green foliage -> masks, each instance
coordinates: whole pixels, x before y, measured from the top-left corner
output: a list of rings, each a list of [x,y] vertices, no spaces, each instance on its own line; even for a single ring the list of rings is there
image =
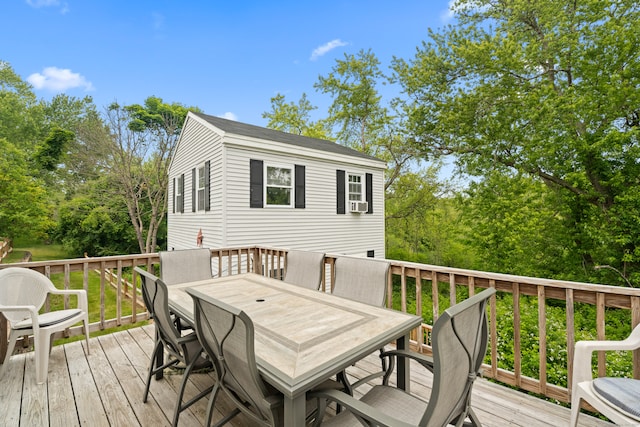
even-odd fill
[[[261,117],[269,119],[267,127],[289,133],[327,140],[330,139],[329,133],[322,121],[313,122],[310,117],[310,113],[318,108],[310,103],[304,92],[296,105],[294,102],[286,103],[284,95],[278,94],[271,99],[271,111],[263,113]]]
[[[49,215],[51,207],[47,204],[46,192],[40,181],[30,176],[24,153],[4,138],[0,138],[0,195],[0,236],[12,238],[23,235],[27,229],[29,235],[44,238],[52,226],[52,222]]]
[[[638,137],[640,94],[640,29],[637,25],[640,9],[636,1],[624,0],[614,3],[592,0],[583,2],[531,1],[492,2],[488,1],[456,1],[457,22],[439,32],[431,32],[431,42],[425,42],[411,61],[394,60],[395,77],[408,97],[402,103],[415,144],[426,156],[455,155],[461,168],[494,186],[499,176],[508,181],[515,173],[532,181],[542,182],[556,195],[550,196],[563,204],[555,207],[564,218],[563,230],[551,247],[553,252],[565,244],[570,252],[569,275],[583,266],[590,271],[596,264],[611,264],[629,277],[637,277],[640,265],[637,261],[638,214],[640,210],[636,197],[638,185]],[[533,205],[525,206],[521,197],[509,210],[516,217],[538,216]],[[527,245],[502,240],[498,243],[524,253]],[[507,212],[501,205],[508,200],[495,198],[499,211]],[[544,270],[532,269],[535,275],[545,274]]]
[[[34,155],[35,160],[44,170],[51,171],[55,170],[59,163],[60,163],[68,145],[75,139],[75,135],[73,132],[56,127],[54,127],[42,143],[37,146]]]
[[[111,191],[113,183],[105,179],[86,185],[83,192],[75,195],[72,199],[63,201],[59,208],[59,218],[55,236],[74,257],[82,257],[85,253],[91,256],[102,256],[137,253],[137,242],[135,234],[129,222],[126,206],[121,197]]]

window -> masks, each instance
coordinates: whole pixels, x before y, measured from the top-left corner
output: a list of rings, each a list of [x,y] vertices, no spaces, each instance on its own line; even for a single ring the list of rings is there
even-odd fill
[[[306,205],[305,182],[306,169],[304,165],[287,166],[283,165],[265,164],[262,160],[254,159],[250,159],[249,182],[250,180],[250,208],[261,208],[268,206],[293,207],[297,209],[304,209]]]
[[[362,188],[362,176],[358,175],[348,174],[348,187],[349,201],[363,201],[362,193],[363,195]]]
[[[292,168],[288,167],[271,166],[267,165],[266,170],[266,175],[265,198],[267,206],[291,206],[292,200]]]
[[[347,210],[351,202],[367,202],[367,209],[365,213],[369,214],[373,213],[373,175],[369,173],[362,174],[348,173],[344,170],[336,170],[336,210],[337,214],[346,214]],[[359,207],[362,204],[358,203]]]
[[[203,164],[202,166],[198,167],[197,174],[197,211],[201,211],[205,209],[205,168]]]
[[[184,190],[184,174],[181,174],[177,179],[177,185],[175,189],[175,208],[176,212],[183,213],[184,211],[184,196],[183,198]]]

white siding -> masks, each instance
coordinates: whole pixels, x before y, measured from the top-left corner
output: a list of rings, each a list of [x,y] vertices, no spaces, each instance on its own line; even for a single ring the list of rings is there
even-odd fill
[[[185,126],[178,146],[170,167],[169,176],[170,181],[168,215],[168,249],[183,249],[196,247],[196,237],[199,229],[203,229],[203,247],[219,247],[223,245],[221,221],[222,215],[222,187],[223,177],[221,137],[195,119],[190,119]],[[210,167],[210,198],[211,210],[206,212],[202,211],[192,212],[192,169],[202,165],[207,160],[211,162]],[[174,196],[173,191],[173,179],[183,173],[185,177],[184,213],[173,213]]]
[[[384,207],[383,172],[333,161],[313,159],[309,157],[301,158],[290,154],[250,151],[237,148],[228,148],[226,152],[227,180],[227,217],[226,224],[227,246],[246,245],[255,244],[297,249],[315,250],[337,254],[364,255],[370,250],[375,250],[375,257],[384,257]],[[265,162],[298,164],[306,166],[306,205],[305,209],[265,207],[261,209],[249,207],[249,159],[257,159]],[[373,214],[353,214],[349,212],[343,215],[336,213],[336,172],[339,169],[354,173],[373,173]]]

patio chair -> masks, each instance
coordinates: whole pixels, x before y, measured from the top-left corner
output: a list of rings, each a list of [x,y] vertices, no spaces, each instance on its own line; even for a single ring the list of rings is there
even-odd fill
[[[335,262],[335,276],[332,294],[338,296],[375,306],[382,307],[385,301],[390,264],[385,261],[368,258],[346,257],[338,257]],[[348,382],[345,371],[338,376],[351,395],[353,389],[378,377],[382,377],[387,369],[387,360],[381,357],[381,370],[358,380],[352,384]],[[384,353],[384,348],[380,348],[380,354]]]
[[[141,276],[143,298],[149,312],[153,318],[156,329],[156,341],[151,359],[143,399],[143,403],[147,401],[152,376],[161,372],[166,368],[180,365],[185,368],[177,398],[172,425],[176,427],[181,412],[209,393],[214,388],[212,386],[201,392],[185,403],[182,402],[185,388],[190,374],[194,371],[209,368],[213,365],[205,356],[204,352],[195,332],[182,336],[180,331],[176,327],[169,312],[167,287],[162,280],[150,273],[135,266],[136,272]],[[164,351],[168,354],[168,360],[164,362]]]
[[[161,277],[164,284],[168,286],[181,283],[204,280],[212,278],[211,259],[211,250],[204,248],[198,248],[194,249],[189,249],[159,252]],[[174,316],[174,321],[179,331],[191,329],[189,325],[183,325],[180,318]]]
[[[283,395],[261,377],[257,366],[254,345],[254,325],[248,315],[241,310],[222,302],[194,289],[186,289],[194,301],[195,328],[201,343],[209,356],[214,362],[217,375],[217,380],[209,401],[205,426],[209,426],[212,420],[213,410],[218,392],[222,391],[231,401],[236,408],[215,425],[224,425],[239,413],[243,413],[251,420],[249,425],[277,426],[283,423],[284,404]],[[317,414],[314,402],[307,402],[307,416],[309,420]],[[327,380],[315,390],[341,387],[336,382]]]
[[[161,276],[162,281],[168,286],[181,283],[203,280],[212,278],[211,259],[211,250],[204,248],[199,248],[195,249],[189,249],[159,252]]]
[[[315,425],[338,426],[382,425],[389,426],[445,426],[452,423],[458,426],[469,424],[480,427],[480,421],[470,406],[472,387],[475,379],[480,375],[482,362],[486,352],[488,340],[488,330],[486,312],[487,301],[496,291],[490,288],[444,311],[434,324],[431,337],[432,341],[433,357],[406,350],[394,350],[385,352],[384,357],[390,358],[390,367],[384,378],[383,385],[377,385],[372,388],[358,400],[350,395],[334,390],[329,390],[313,393],[308,397],[320,399],[318,412],[322,413],[328,401],[335,401],[343,408],[342,412],[324,422],[319,417]],[[433,373],[433,382],[431,394],[427,402],[408,392],[389,385],[388,380],[398,356],[410,358],[416,361]]]
[[[297,285],[314,290],[318,290],[321,284],[324,270],[324,253],[305,251],[290,250],[287,254],[286,263],[286,271],[283,281],[288,283]]]
[[[79,322],[83,322],[87,351],[89,353],[89,331],[87,295],[85,290],[58,290],[48,277],[36,271],[25,268],[10,267],[0,271],[0,310],[10,324],[10,335],[9,344],[0,375],[4,373],[15,346],[18,337],[33,334],[36,363],[36,383],[41,384],[46,381],[48,372],[48,363],[52,342],[51,336],[55,333],[61,331]],[[38,314],[46,300],[48,295],[77,295],[77,308],[59,310]]]
[[[571,408],[571,417],[570,426],[577,426],[581,400],[589,403],[592,407],[615,423],[622,425],[640,425],[640,380],[631,378],[613,377],[607,377],[593,378],[592,363],[592,353],[596,351],[635,350],[640,348],[640,325],[637,325],[627,339],[619,341],[580,341],[576,343],[574,357]]]

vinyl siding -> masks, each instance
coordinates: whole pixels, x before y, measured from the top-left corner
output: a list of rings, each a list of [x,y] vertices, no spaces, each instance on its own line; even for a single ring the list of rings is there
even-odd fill
[[[204,238],[203,247],[221,247],[223,242],[222,228],[218,226],[222,220],[222,182],[223,182],[221,137],[196,120],[191,119],[185,126],[169,170],[169,181],[183,173],[185,174],[184,213],[173,213],[174,198],[172,185],[169,189],[168,208],[168,237],[167,248],[184,249],[196,247],[196,236],[201,227]],[[208,159],[211,163],[210,170],[210,193],[211,210],[206,212],[202,211],[192,212],[192,177],[191,170],[204,164]]]

